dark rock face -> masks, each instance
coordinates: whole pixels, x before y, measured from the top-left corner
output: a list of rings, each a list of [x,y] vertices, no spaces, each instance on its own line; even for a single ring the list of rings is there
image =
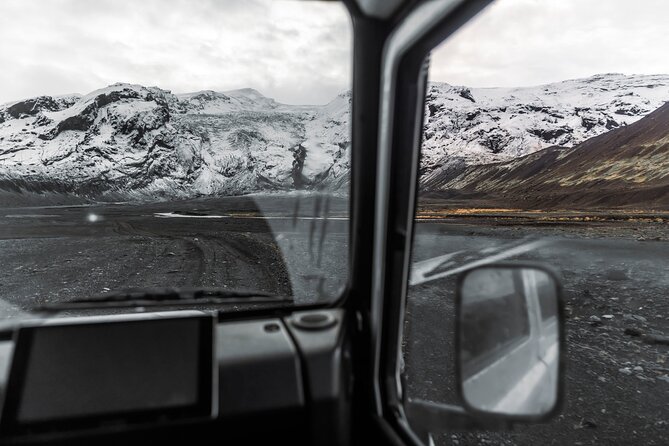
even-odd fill
[[[94,103],[85,108],[82,112],[76,115],[68,117],[59,122],[57,125],[48,132],[39,136],[40,139],[46,140],[50,140],[58,136],[62,131],[72,130],[85,131],[89,129],[95,118],[95,111],[98,111]]]
[[[293,149],[293,156],[294,158],[292,166],[292,174],[293,184],[296,189],[303,189],[306,185],[307,182],[302,172],[307,154],[307,150],[301,144]]]
[[[556,129],[529,129],[528,132],[534,135],[539,137],[545,141],[549,141],[553,140],[558,137],[565,134],[570,133],[571,129],[567,128],[558,128]]]
[[[55,134],[52,136],[56,136],[61,132],[69,130],[78,130],[83,131],[87,130],[92,123],[94,119],[94,107],[87,107],[81,114],[69,117],[60,122],[56,128]]]
[[[644,111],[639,107],[635,105],[631,105],[625,104],[624,105],[618,108],[613,112],[620,115],[633,116],[637,116],[643,113]]]
[[[534,112],[538,112],[549,113],[550,109],[548,107],[544,106],[539,106],[531,104],[526,106],[527,109]]]
[[[35,121],[35,125],[38,126],[45,126],[51,124],[53,121],[44,115],[39,115]]]
[[[3,110],[0,110],[0,123],[10,119],[19,119],[34,116],[38,116],[45,112],[55,112],[63,110],[73,105],[78,99],[76,96],[62,97],[40,96],[15,103]]]
[[[509,140],[509,136],[508,132],[503,129],[496,129],[489,134],[483,137],[481,142],[484,147],[488,148],[491,152],[496,154],[502,151],[506,146]]]
[[[605,125],[606,129],[611,130],[620,126],[615,120],[608,118]]]
[[[585,130],[590,130],[594,127],[599,123],[599,120],[589,117],[581,117],[581,124],[587,129]]]
[[[51,96],[41,96],[39,97],[30,99],[16,103],[6,109],[7,114],[16,120],[22,116],[33,116],[44,110],[53,111],[59,111],[59,105]]]
[[[466,120],[468,121],[472,121],[481,114],[481,111],[479,110],[472,112],[466,114]]]
[[[150,119],[143,119],[143,117],[136,115],[129,119],[117,124],[117,127],[122,134],[131,135],[134,144],[144,144],[144,137],[147,132],[160,128],[169,122],[170,118],[170,114],[168,108],[165,106],[159,106],[151,112]]]
[[[77,114],[66,118],[61,121],[52,129],[48,133],[39,136],[40,139],[49,140],[54,138],[64,131],[85,131],[89,130],[97,118],[98,112],[101,108],[124,99],[143,99],[138,92],[128,88],[118,91],[113,91],[96,96],[93,101]],[[147,122],[138,118],[131,121],[127,121],[119,124],[119,128],[123,134],[129,134],[133,132],[138,132],[134,142],[139,142],[146,131],[156,128],[165,123],[169,120],[169,111],[165,105],[162,109],[162,119],[154,120],[151,122]],[[145,99],[150,100],[155,100],[155,98],[149,94]]]
[[[94,101],[95,105],[99,108],[121,100],[122,99],[136,99],[140,98],[139,92],[128,88],[126,88],[120,91],[112,91],[108,93],[104,93],[97,96]],[[152,100],[154,97],[147,97],[148,100]]]
[[[581,116],[581,125],[588,131],[597,126],[604,126],[607,130],[611,130],[620,126],[620,124],[610,117],[606,116],[599,118],[587,116]]]
[[[473,96],[470,89],[468,88],[461,88],[459,92],[459,96],[460,96],[475,103],[476,101]]]

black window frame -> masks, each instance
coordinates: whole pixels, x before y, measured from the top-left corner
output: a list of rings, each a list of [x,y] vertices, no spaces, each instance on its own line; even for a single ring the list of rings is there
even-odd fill
[[[384,48],[380,80],[379,134],[376,175],[375,234],[371,312],[371,334],[373,361],[374,409],[383,429],[393,431],[403,444],[419,445],[426,441],[429,426],[416,426],[413,415],[411,426],[405,408],[405,397],[400,375],[402,334],[408,285],[411,249],[414,231],[413,225],[416,207],[420,151],[427,83],[427,71],[430,51],[460,28],[493,0],[446,0],[433,2],[418,2],[407,9],[395,24],[394,30]],[[428,408],[417,415],[433,427],[433,415],[448,414],[448,427],[481,427],[459,406],[442,406],[432,411]],[[417,30],[408,43],[393,55],[389,44],[404,22],[424,12],[432,3],[432,16],[424,21],[425,27]],[[505,422],[496,421],[494,426],[506,426]]]

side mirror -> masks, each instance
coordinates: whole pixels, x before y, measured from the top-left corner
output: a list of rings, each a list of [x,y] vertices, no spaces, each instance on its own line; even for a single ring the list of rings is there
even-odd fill
[[[485,265],[468,271],[460,277],[457,296],[457,313],[456,342],[458,379],[461,398],[468,412],[481,417],[503,417],[510,420],[527,421],[539,421],[548,418],[556,412],[561,401],[562,387],[563,314],[560,281],[551,270],[538,265],[504,263]]]

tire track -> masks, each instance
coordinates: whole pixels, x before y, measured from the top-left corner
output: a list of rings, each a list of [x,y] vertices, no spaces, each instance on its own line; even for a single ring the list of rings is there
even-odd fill
[[[190,272],[190,280],[181,276],[175,285],[180,286],[202,286],[203,279],[208,268],[207,265],[212,262],[210,257],[215,257],[215,253],[208,252],[197,237],[177,236],[148,230],[143,228],[139,228],[134,224],[127,221],[115,221],[114,232],[120,235],[135,237],[142,237],[157,240],[168,240],[174,242],[185,244],[184,254],[189,254],[186,256],[176,257],[181,260],[181,265],[176,269],[170,267],[169,271]],[[164,247],[163,252],[163,258],[169,258],[173,252],[169,247]],[[195,266],[191,265],[187,265],[188,260],[194,260]]]
[[[176,286],[212,286],[216,287],[256,289],[283,295],[292,295],[289,276],[282,255],[271,234],[262,234],[239,232],[222,232],[208,235],[198,230],[197,236],[168,234],[141,227],[133,222],[117,221],[114,227],[114,232],[120,235],[174,241],[184,246],[183,255],[179,256],[167,247],[163,248],[160,260],[173,257],[183,260],[178,269],[182,272],[189,272],[189,278],[181,277]]]

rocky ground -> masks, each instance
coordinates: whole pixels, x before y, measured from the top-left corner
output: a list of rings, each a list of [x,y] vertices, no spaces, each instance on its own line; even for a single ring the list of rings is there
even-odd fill
[[[547,245],[511,258],[538,261],[552,265],[561,271],[565,290],[567,347],[565,387],[565,402],[558,417],[545,424],[517,427],[511,432],[455,433],[446,429],[434,433],[437,444],[651,444],[660,445],[669,442],[669,304],[669,278],[665,272],[669,259],[667,237],[669,233],[663,220],[621,220],[601,218],[595,221],[583,213],[568,220],[537,219],[526,216],[509,217],[508,212],[488,212],[483,216],[451,217],[417,224],[414,260],[419,261],[447,252],[465,250],[473,258],[482,256],[482,250],[520,239],[549,241]],[[405,346],[405,376],[410,396],[434,401],[458,403],[453,380],[453,290],[455,285],[453,276],[410,288]]]
[[[296,303],[311,303],[337,295],[347,276],[347,257],[348,225],[346,219],[339,216],[346,201],[314,196],[271,196],[239,197],[134,205],[123,203],[90,205],[7,208],[0,209],[0,261],[3,267],[0,273],[0,325],[28,316],[25,311],[33,307],[103,294],[107,292],[132,288],[183,287],[215,287],[227,289],[250,289],[281,296],[291,296]]]

